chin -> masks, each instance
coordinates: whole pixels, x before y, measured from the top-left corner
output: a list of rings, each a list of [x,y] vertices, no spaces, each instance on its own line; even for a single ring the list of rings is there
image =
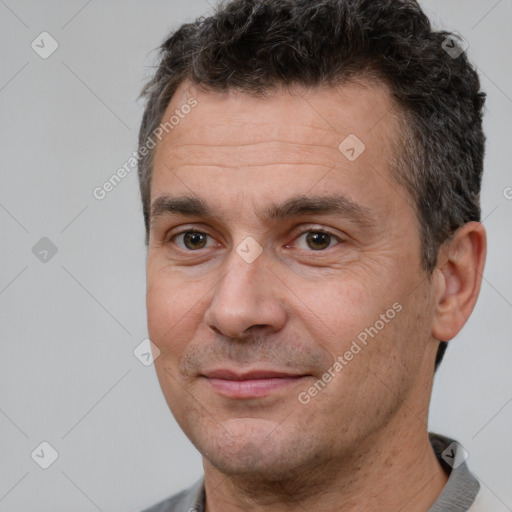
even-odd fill
[[[256,484],[256,481],[263,482],[280,482],[289,478],[292,471],[297,467],[295,461],[289,460],[279,454],[273,453],[271,457],[269,454],[262,453],[258,447],[249,442],[244,447],[232,456],[225,453],[209,453],[207,458],[209,463],[224,475],[232,477],[243,477],[248,478]]]
[[[289,478],[292,473],[299,468],[307,467],[312,457],[308,457],[308,452],[314,453],[313,448],[300,432],[287,432],[279,429],[278,423],[246,418],[245,420],[232,420],[209,430],[208,435],[200,440],[196,438],[192,441],[206,460],[210,464],[223,474],[231,476],[250,476],[261,481],[281,481]]]

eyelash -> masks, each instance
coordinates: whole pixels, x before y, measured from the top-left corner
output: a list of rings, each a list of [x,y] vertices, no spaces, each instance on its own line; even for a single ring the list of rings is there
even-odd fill
[[[322,233],[327,235],[336,240],[337,242],[334,246],[328,247],[325,249],[321,249],[317,250],[311,249],[307,252],[320,252],[318,253],[324,252],[343,242],[343,241],[339,236],[334,234],[327,230],[318,228],[314,229],[310,228],[300,232],[294,239],[294,242],[299,239],[303,236],[309,233]],[[166,239],[166,243],[173,243],[176,245],[175,239],[180,236],[186,235],[188,233],[193,233],[202,234],[214,240],[212,236],[205,232],[198,230],[192,229],[189,229],[176,233]],[[181,250],[187,252],[198,252],[202,249],[193,250],[187,249],[182,249],[181,247],[177,247]],[[285,246],[289,247],[290,243]],[[205,249],[212,248],[210,247],[206,247]]]
[[[214,240],[214,238],[206,232],[195,229],[188,229],[181,231],[170,236],[166,238],[166,244],[170,244],[173,243],[176,245],[175,239],[178,237],[185,235],[189,233],[206,235],[208,237]],[[198,252],[199,250],[194,251],[189,249],[182,249],[180,246],[179,249],[188,252]]]
[[[335,239],[337,242],[336,244],[325,249],[317,250],[309,249],[308,253],[309,252],[318,253],[324,252],[334,247],[343,241],[340,237],[324,229],[312,229],[310,228],[298,234],[298,236],[294,238],[294,242],[303,236],[309,233],[320,233],[328,235],[331,239]]]

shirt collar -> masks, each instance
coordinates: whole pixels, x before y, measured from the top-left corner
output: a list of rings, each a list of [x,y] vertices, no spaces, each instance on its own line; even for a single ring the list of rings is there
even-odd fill
[[[480,489],[480,485],[478,481],[469,470],[465,461],[467,458],[467,453],[461,445],[455,441],[446,437],[433,433],[429,433],[429,437],[432,447],[437,458],[440,463],[449,475],[448,481],[437,499],[431,507],[428,512],[466,512],[470,507],[474,501]]]

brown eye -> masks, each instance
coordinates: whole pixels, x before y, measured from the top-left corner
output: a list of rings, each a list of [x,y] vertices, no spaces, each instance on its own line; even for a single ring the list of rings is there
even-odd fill
[[[185,232],[177,236],[182,237],[183,241],[182,242],[186,249],[191,250],[196,250],[201,249],[206,247],[208,240],[208,236],[206,233],[196,232]]]
[[[316,250],[322,250],[327,248],[330,246],[332,237],[330,234],[323,232],[316,231],[312,231],[307,234],[306,238],[306,242],[309,248]]]

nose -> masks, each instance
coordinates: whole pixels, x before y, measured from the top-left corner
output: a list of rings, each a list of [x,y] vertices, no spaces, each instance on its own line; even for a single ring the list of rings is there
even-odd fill
[[[268,269],[264,251],[254,262],[248,263],[233,251],[226,263],[226,273],[213,290],[213,296],[205,315],[205,321],[208,326],[217,333],[232,338],[241,338],[251,329],[270,333],[278,331],[285,325],[287,317],[283,299],[282,286],[278,279]]]

